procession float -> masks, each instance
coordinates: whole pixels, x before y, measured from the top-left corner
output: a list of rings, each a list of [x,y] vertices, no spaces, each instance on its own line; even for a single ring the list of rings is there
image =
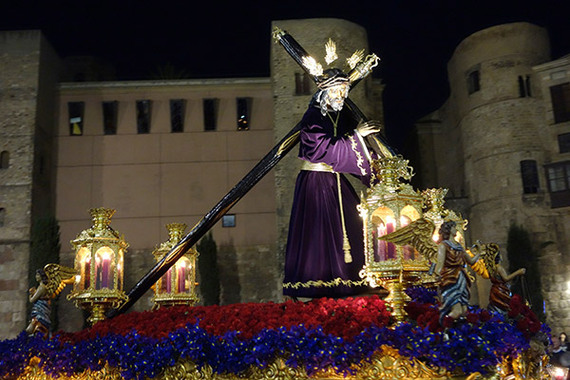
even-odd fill
[[[393,152],[380,136],[372,136],[368,142],[376,153],[372,163],[374,175],[358,207],[363,223],[365,263],[359,275],[371,291],[355,297],[208,306],[199,306],[195,278],[198,253],[192,246],[298,141],[298,130],[297,126],[184,237],[185,224],[168,224],[169,240],[155,249],[156,265],[127,295],[123,290],[123,255],[128,245],[110,223],[114,210],[102,208],[92,209],[93,225],[72,241],[76,256],[74,269],[51,263],[38,273],[38,287],[29,293],[33,307],[30,326],[15,338],[0,342],[0,378],[10,379],[340,379],[550,379],[553,369],[548,362],[549,327],[540,322],[523,298],[508,291],[508,281],[524,272],[508,274],[500,264],[500,250],[496,244],[479,242],[466,250],[464,234],[468,222],[444,205],[445,189],[416,190],[408,183],[414,172],[407,161]],[[67,284],[74,285],[68,298],[90,313],[90,327],[77,332],[49,332],[49,303]],[[459,309],[449,300],[454,297],[465,297],[474,278],[493,283],[488,309],[466,304]],[[276,30],[273,37],[309,72],[309,56],[286,31]],[[377,57],[359,55],[350,73],[355,84],[366,75],[376,63]],[[154,291],[154,308],[150,311],[123,313],[151,286]],[[348,103],[350,110],[364,118],[354,104]],[[453,267],[453,259],[467,264]]]

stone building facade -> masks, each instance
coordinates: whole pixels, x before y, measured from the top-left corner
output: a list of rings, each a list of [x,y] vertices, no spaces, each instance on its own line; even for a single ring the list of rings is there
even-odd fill
[[[38,31],[0,33],[0,151],[8,164],[0,170],[0,289],[0,338],[14,337],[26,325],[27,281],[30,233],[34,219],[45,214],[55,215],[60,225],[62,265],[73,266],[74,253],[69,242],[92,224],[87,210],[98,206],[116,209],[110,225],[124,236],[129,246],[125,256],[125,291],[129,290],[155,263],[152,253],[156,246],[168,239],[166,224],[176,222],[187,223],[189,231],[300,120],[316,88],[304,79],[301,70],[280,45],[271,43],[271,78],[146,81],[101,81],[91,60],[85,58],[60,60]],[[294,183],[299,167],[295,148],[228,212],[227,228],[221,220],[212,230],[217,245],[223,303],[271,301],[281,301],[282,266]],[[273,25],[291,33],[308,52],[323,60],[325,43],[330,36],[337,43],[341,60],[356,50],[367,48],[366,31],[358,25],[339,19],[276,20]],[[351,98],[371,118],[382,120],[381,83],[368,78],[351,93]],[[70,331],[80,329],[83,324],[81,312],[65,299],[70,287],[60,297],[59,328]],[[133,310],[150,309],[150,290],[133,306]],[[248,124],[239,121],[245,109]],[[60,63],[70,70],[58,70]]]
[[[549,39],[546,30],[536,25],[522,22],[496,26],[475,33],[459,43],[448,64],[450,95],[444,106],[416,123],[419,163],[416,168],[421,174],[421,187],[448,187],[448,207],[461,211],[469,221],[468,234],[472,243],[477,239],[498,243],[505,253],[509,227],[514,224],[528,231],[539,255],[547,321],[556,333],[570,328],[568,283],[569,277],[568,221],[570,217],[567,162],[570,150],[564,145],[569,131],[568,117],[564,116],[570,100],[566,89],[569,85],[568,58],[551,61]],[[479,303],[484,307],[488,301],[488,281],[477,281]]]

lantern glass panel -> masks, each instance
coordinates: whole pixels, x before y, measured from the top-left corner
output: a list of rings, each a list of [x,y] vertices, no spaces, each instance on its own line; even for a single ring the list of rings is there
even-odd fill
[[[79,291],[87,289],[90,287],[91,273],[91,252],[88,247],[82,246],[78,251],[76,257],[76,268],[80,274],[81,278],[77,284],[77,290]]]
[[[173,293],[172,292],[172,275],[173,269],[172,267],[168,269],[168,271],[161,277],[160,281],[160,285],[159,290],[160,288],[160,293],[167,294]]]
[[[117,284],[118,282],[117,288],[122,290],[123,288],[123,271],[124,257],[124,253],[123,249],[118,250],[117,261]]]
[[[102,288],[112,289],[114,279],[113,275],[112,262],[114,254],[112,249],[106,246],[105,246],[98,249],[95,255],[96,263],[95,273],[96,275],[96,282],[95,289],[104,289]]]
[[[380,207],[373,212],[371,220],[372,224],[373,249],[374,251],[374,261],[379,262],[395,259],[396,257],[396,248],[394,244],[378,239],[380,237],[393,232],[396,228],[396,222],[393,211],[386,207]]]
[[[184,293],[189,291],[190,278],[191,268],[190,260],[186,257],[182,257],[176,264],[177,278],[177,293]]]

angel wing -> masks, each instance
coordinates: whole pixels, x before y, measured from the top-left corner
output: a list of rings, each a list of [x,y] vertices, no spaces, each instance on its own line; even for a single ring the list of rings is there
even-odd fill
[[[483,244],[479,239],[472,249],[481,252],[481,258],[474,264],[470,266],[474,271],[485,279],[489,279],[491,275],[495,275],[497,269],[497,265],[495,261],[496,255],[499,254],[500,249],[497,243],[493,243]],[[470,251],[468,249],[468,252],[473,258],[474,254]]]
[[[46,286],[47,292],[50,298],[54,298],[64,289],[67,284],[73,283],[76,273],[75,269],[67,267],[53,263],[45,265],[44,270],[46,275],[48,279]]]
[[[431,261],[435,260],[437,256],[437,252],[438,248],[437,244],[433,241],[433,237],[435,226],[432,222],[424,218],[420,218],[409,224],[387,235],[379,237],[380,240],[384,240],[399,245],[410,245],[415,248],[418,252],[426,257]]]
[[[483,258],[480,258],[479,260],[472,265],[470,265],[474,272],[482,277],[486,279],[489,279],[489,271]],[[472,257],[475,255],[470,249],[466,249],[466,253]]]

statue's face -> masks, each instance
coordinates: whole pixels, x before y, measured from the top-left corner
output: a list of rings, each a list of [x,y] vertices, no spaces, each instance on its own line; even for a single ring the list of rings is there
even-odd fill
[[[325,97],[328,108],[329,106],[333,110],[338,112],[343,108],[344,102],[347,97],[349,92],[349,88],[348,84],[339,84],[341,85],[334,86],[327,89],[326,92]]]

